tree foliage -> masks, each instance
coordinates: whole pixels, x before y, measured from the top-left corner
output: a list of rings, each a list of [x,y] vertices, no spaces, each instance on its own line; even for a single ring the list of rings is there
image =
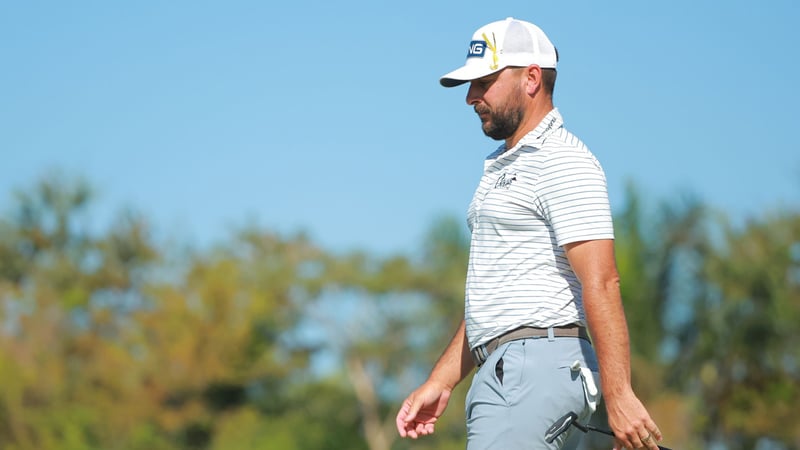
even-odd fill
[[[424,378],[456,328],[462,313],[468,238],[463,221],[447,217],[436,220],[418,252],[380,257],[361,252],[335,254],[318,247],[303,235],[283,236],[256,228],[241,229],[211,249],[186,252],[157,240],[146,217],[129,210],[119,214],[105,231],[90,227],[94,192],[86,181],[53,175],[14,195],[13,207],[0,221],[0,448],[18,450],[209,449],[463,449],[465,437],[463,403],[468,380],[457,389],[435,435],[413,442],[398,439],[393,423],[399,401]],[[615,218],[621,286],[630,328],[635,388],[649,406],[673,448],[700,449],[716,444],[729,449],[750,449],[768,442],[775,448],[800,447],[800,418],[793,412],[800,397],[800,302],[800,214],[786,211],[735,227],[688,195],[650,206],[630,186],[625,206]],[[608,440],[585,438],[587,448],[608,448]],[[602,412],[594,420],[604,426]]]

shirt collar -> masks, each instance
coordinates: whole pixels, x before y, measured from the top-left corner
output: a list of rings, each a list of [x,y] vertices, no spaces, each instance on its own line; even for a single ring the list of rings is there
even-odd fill
[[[523,146],[537,147],[554,131],[563,127],[563,119],[557,108],[553,108],[539,123],[535,128],[522,137],[518,143],[512,148],[507,150],[504,144],[499,147],[490,157],[496,157],[502,155],[508,155],[513,153]]]
[[[562,127],[563,125],[563,119],[557,108],[553,108],[540,122],[535,129],[524,136],[517,145],[517,147],[523,145],[534,146],[540,143],[554,131]]]

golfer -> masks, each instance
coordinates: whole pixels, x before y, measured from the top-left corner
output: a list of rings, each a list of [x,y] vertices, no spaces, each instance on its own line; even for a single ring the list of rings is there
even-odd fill
[[[466,100],[479,116],[484,134],[504,143],[485,159],[483,175],[469,207],[467,221],[472,232],[463,321],[426,381],[404,400],[395,420],[402,437],[416,438],[433,433],[436,421],[445,410],[453,388],[478,366],[466,399],[467,448],[471,450],[503,449],[566,449],[567,432],[548,445],[543,438],[548,427],[571,410],[587,421],[603,394],[616,449],[656,448],[663,435],[631,388],[629,337],[620,294],[614,251],[613,228],[604,172],[595,157],[577,137],[568,131],[552,100],[558,57],[555,47],[539,27],[510,17],[478,28],[469,44],[465,65],[443,76],[439,82],[447,88],[469,83]]]

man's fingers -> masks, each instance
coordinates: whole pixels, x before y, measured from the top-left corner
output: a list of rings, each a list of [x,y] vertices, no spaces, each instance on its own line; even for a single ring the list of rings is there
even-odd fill
[[[396,424],[397,430],[401,437],[406,437],[407,433],[406,434],[405,419],[407,413],[407,409],[404,401],[403,407],[402,405],[396,416]]]
[[[647,447],[648,449],[653,450],[658,450],[659,448],[657,442],[662,439],[656,435],[656,431],[652,432],[642,440],[643,445]]]
[[[615,436],[615,443],[614,450],[622,450],[646,448],[650,448],[647,441],[645,442],[649,436],[645,429],[639,432],[635,431],[630,431],[625,434]],[[648,441],[655,442],[651,437]]]
[[[416,434],[421,436],[433,434],[434,432],[436,419],[433,419],[429,422],[417,422],[414,430]]]
[[[648,434],[641,436],[639,436],[639,441],[641,442],[640,446],[636,447],[637,448],[645,448],[652,449],[654,445],[657,450],[657,446],[652,436],[648,433]]]
[[[413,421],[417,411],[412,412],[412,402],[407,399],[396,416],[396,424],[398,432],[401,437],[408,437],[417,438],[416,437],[413,427],[409,427],[409,423]]]
[[[662,440],[662,436],[659,430],[656,428],[655,430],[651,431],[644,430],[641,434],[628,439],[629,442],[620,441],[625,448],[631,448],[636,449],[641,448],[645,448],[653,450],[658,450],[658,442]],[[630,443],[631,447],[627,447]]]
[[[421,407],[420,403],[413,400],[407,399],[404,405],[404,409],[406,410],[405,421],[407,423],[411,423],[416,417],[418,412]]]
[[[652,450],[657,450],[658,448],[657,442],[661,441],[664,438],[660,430],[654,422],[648,416],[647,422],[645,427],[645,431],[648,435],[642,441],[644,445],[648,448]]]
[[[654,438],[656,441],[660,441],[664,438],[659,428],[653,423],[651,427],[648,427],[649,430],[651,430],[650,433]]]
[[[417,422],[416,417],[420,410],[422,405],[417,404],[413,399],[409,398],[403,404],[396,417],[396,425],[398,432],[401,437],[409,437],[416,440],[419,436],[431,434],[434,432],[434,426],[435,418]]]
[[[642,419],[642,429],[640,430],[643,434],[639,435],[642,437],[646,437],[648,435],[657,440],[661,440],[663,436],[661,432],[656,424],[649,415]]]
[[[663,439],[663,435],[655,423],[651,419],[647,418],[642,423],[634,427],[630,428],[626,431],[618,434],[615,438],[614,450],[629,449],[637,449],[644,448],[654,450],[658,450],[658,442]]]

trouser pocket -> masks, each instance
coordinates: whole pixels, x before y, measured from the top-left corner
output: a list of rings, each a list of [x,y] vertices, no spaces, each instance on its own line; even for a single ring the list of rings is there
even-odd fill
[[[501,385],[503,384],[503,380],[504,374],[503,369],[504,363],[504,359],[501,357],[497,362],[495,366],[495,374],[498,380]]]

